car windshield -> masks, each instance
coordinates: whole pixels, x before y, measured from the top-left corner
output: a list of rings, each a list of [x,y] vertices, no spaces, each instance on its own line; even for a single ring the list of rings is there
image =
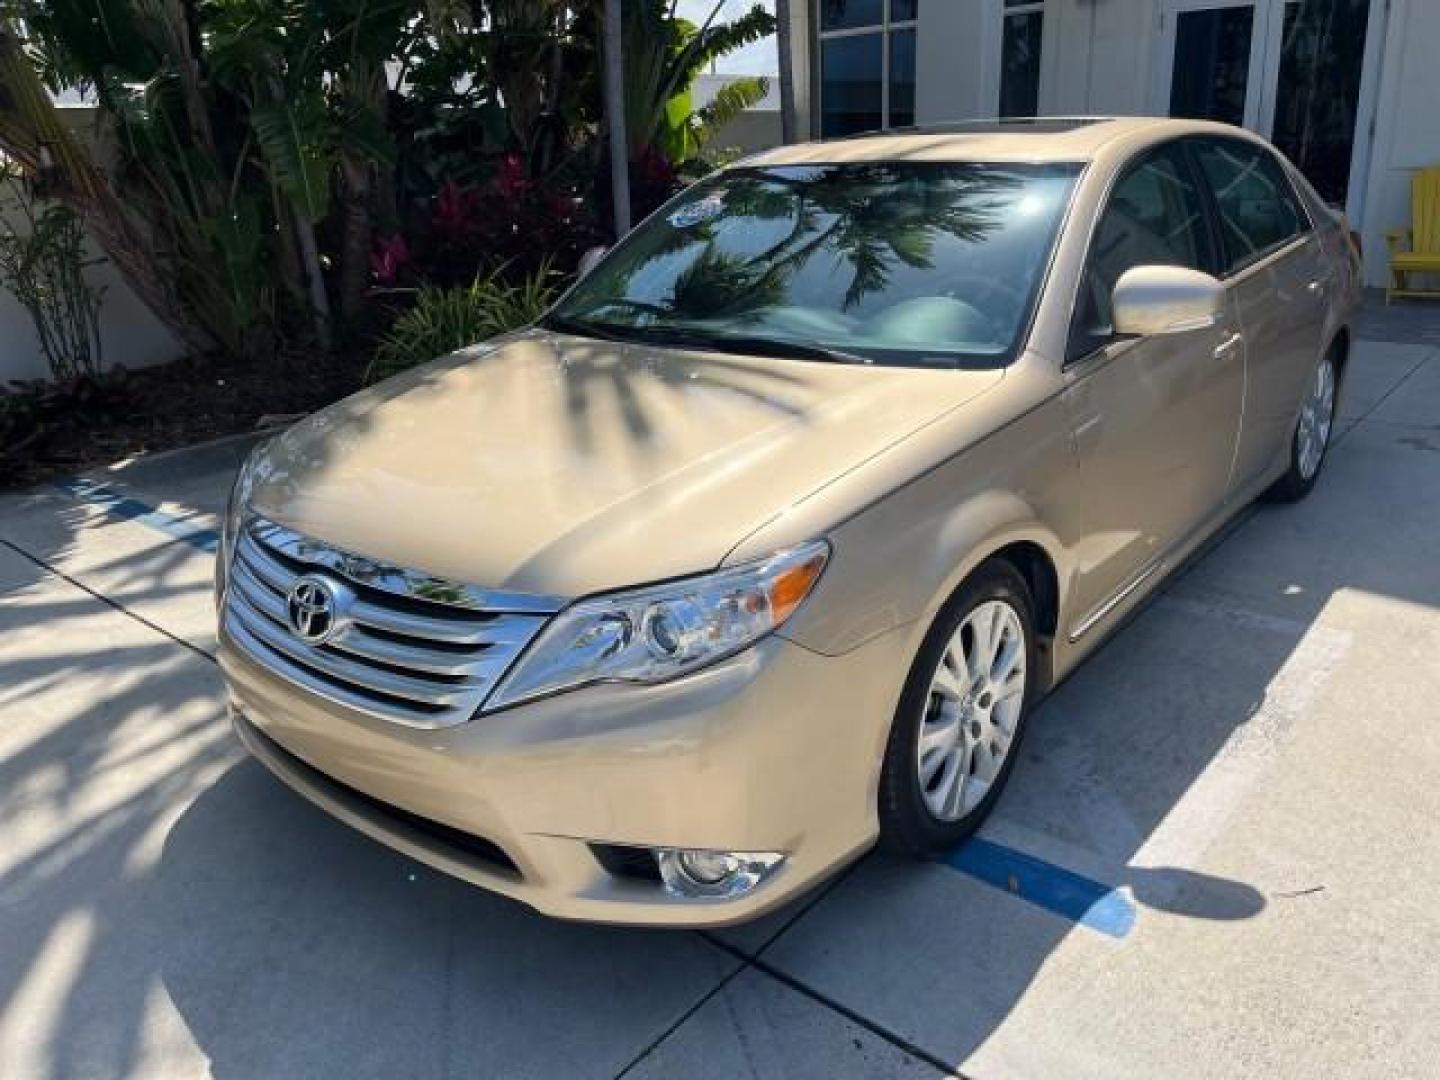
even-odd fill
[[[775,355],[892,365],[992,367],[1010,362],[1023,333],[1080,166],[1075,164],[868,162],[730,169],[688,190],[643,224],[574,288],[549,317],[553,329],[627,340],[647,340]]]

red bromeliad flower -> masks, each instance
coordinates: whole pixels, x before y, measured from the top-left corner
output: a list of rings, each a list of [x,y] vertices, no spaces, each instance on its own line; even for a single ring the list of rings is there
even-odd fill
[[[403,234],[396,233],[391,236],[379,238],[376,249],[370,256],[371,271],[379,284],[393,284],[401,269],[410,263],[412,256]]]
[[[518,154],[512,152],[507,154],[502,158],[495,180],[495,185],[499,193],[509,201],[516,201],[526,193],[530,185],[523,162]]]

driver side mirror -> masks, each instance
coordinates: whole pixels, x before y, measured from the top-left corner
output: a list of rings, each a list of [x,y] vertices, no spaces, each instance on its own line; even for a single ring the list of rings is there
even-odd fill
[[[1225,289],[1221,282],[1212,276],[1196,270],[1172,266],[1147,265],[1133,267],[1123,273],[1115,285],[1112,296],[1112,324],[1116,334],[1142,337],[1180,333],[1212,327],[1223,319],[1226,301]]]
[[[577,264],[576,279],[585,278],[603,258],[609,250],[606,246],[595,246],[586,250],[581,256]]]

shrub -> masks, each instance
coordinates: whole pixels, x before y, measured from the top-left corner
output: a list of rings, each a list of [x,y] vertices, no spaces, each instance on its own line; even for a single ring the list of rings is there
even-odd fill
[[[586,249],[606,242],[608,234],[595,217],[595,207],[578,193],[580,186],[528,179],[519,156],[511,154],[500,160],[495,176],[480,186],[466,186],[447,176],[432,195],[415,201],[396,232],[378,238],[371,259],[372,280],[382,287],[423,282],[440,287],[461,287],[494,270],[507,282],[520,282],[545,265],[560,271],[572,271]]]
[[[97,376],[101,366],[99,315],[104,290],[85,281],[85,269],[97,261],[85,258],[85,230],[76,212],[59,203],[36,212],[15,168],[8,166],[0,170],[10,200],[23,216],[23,225],[18,229],[5,214],[0,213],[0,285],[13,294],[30,316],[52,377],[63,381]]]
[[[508,284],[500,277],[503,267],[477,277],[469,286],[445,289],[427,285],[420,288],[414,307],[399,317],[377,349],[365,378],[368,384],[485,339],[528,324],[539,318],[558,295],[559,282],[547,263],[515,285]]]

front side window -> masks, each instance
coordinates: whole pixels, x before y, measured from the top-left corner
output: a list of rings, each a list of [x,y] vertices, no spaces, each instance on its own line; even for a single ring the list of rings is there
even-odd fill
[[[1216,200],[1226,273],[1234,273],[1266,256],[1309,229],[1308,222],[1285,172],[1269,151],[1258,145],[1236,140],[1207,140],[1197,146],[1197,159]]]
[[[1077,306],[1077,342],[1071,349],[1072,356],[1090,351],[1112,335],[1111,300],[1116,283],[1127,270],[1142,265],[1179,266],[1208,272],[1212,268],[1203,197],[1181,148],[1172,145],[1150,154],[1118,180],[1094,233]]]
[[[916,72],[916,24],[919,0],[818,0],[820,80],[820,126],[822,138],[913,125]]]
[[[1038,115],[1039,86],[1043,28],[1043,3],[1032,0],[1005,0],[1002,23],[998,116],[1004,118],[1028,118]]]
[[[551,314],[553,328],[597,336],[707,347],[784,355],[806,346],[872,364],[995,367],[1007,363],[1021,343],[1080,165],[911,162],[907,161],[731,169],[687,191],[630,235]]]

